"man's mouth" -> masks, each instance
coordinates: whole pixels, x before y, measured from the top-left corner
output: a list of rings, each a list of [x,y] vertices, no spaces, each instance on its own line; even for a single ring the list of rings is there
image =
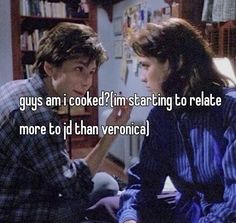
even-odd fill
[[[83,97],[85,93],[81,91],[73,90],[76,94],[77,95],[81,97]]]

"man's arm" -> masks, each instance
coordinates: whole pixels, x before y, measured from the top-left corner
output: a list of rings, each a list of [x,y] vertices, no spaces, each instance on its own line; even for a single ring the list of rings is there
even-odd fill
[[[60,122],[52,111],[43,107],[34,112],[27,110],[23,112],[16,110],[9,115],[9,118],[6,122],[11,135],[14,134],[16,145],[10,141],[9,144],[12,148],[17,147],[19,164],[23,160],[22,166],[26,171],[30,171],[36,178],[40,178],[48,186],[46,190],[51,188],[55,194],[61,194],[65,197],[72,198],[79,195],[83,196],[87,194],[91,191],[93,185],[91,171],[94,174],[98,166],[105,155],[109,147],[115,138],[115,136],[104,136],[95,148],[86,158],[87,166],[84,161],[80,159],[71,160],[69,157],[62,131],[59,135],[55,134],[40,134],[19,136],[19,130],[20,126],[45,126],[48,128],[50,122],[52,126],[61,126]],[[131,108],[129,107],[122,108],[115,108],[109,118],[107,124],[112,125],[119,125],[126,124],[130,116]]]
[[[111,145],[117,136],[118,135],[104,135],[91,152],[86,156],[84,160],[85,160],[90,170],[92,175],[94,175],[105,156]],[[116,125],[118,126],[125,125],[129,119],[132,108],[132,107],[128,106],[120,107],[115,107],[110,115],[107,120],[106,125],[110,125],[112,126]]]

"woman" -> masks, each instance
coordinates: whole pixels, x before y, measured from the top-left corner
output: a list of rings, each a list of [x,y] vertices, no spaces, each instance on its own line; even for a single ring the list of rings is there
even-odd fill
[[[174,106],[173,111],[167,111],[165,107],[154,107],[148,117],[150,124],[150,135],[144,139],[140,155],[140,162],[134,166],[130,168],[128,187],[121,197],[120,204],[120,209],[118,214],[120,223],[152,222],[199,223],[216,223],[236,222],[236,90],[227,88],[227,79],[218,72],[213,62],[211,52],[207,44],[197,31],[188,23],[182,19],[172,18],[158,25],[150,24],[131,37],[131,45],[133,49],[140,58],[141,64],[143,69],[142,80],[150,92],[159,93],[164,96],[174,98],[176,94],[180,97],[199,97],[203,91],[205,97],[212,96],[221,98],[221,106],[181,106]],[[157,195],[161,193],[167,176],[169,176],[179,193],[175,207],[157,199]]]

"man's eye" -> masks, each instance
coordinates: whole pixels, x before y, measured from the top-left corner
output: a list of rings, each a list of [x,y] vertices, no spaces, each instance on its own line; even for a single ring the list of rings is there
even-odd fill
[[[95,75],[95,71],[91,71],[90,74],[92,76],[94,76]]]
[[[80,66],[74,68],[76,69],[74,70],[82,72],[84,68]]]

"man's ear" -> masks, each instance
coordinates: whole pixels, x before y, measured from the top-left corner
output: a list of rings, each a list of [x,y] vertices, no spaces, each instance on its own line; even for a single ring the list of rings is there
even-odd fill
[[[44,63],[44,70],[47,75],[47,76],[52,77],[54,73],[54,66],[46,61]]]

